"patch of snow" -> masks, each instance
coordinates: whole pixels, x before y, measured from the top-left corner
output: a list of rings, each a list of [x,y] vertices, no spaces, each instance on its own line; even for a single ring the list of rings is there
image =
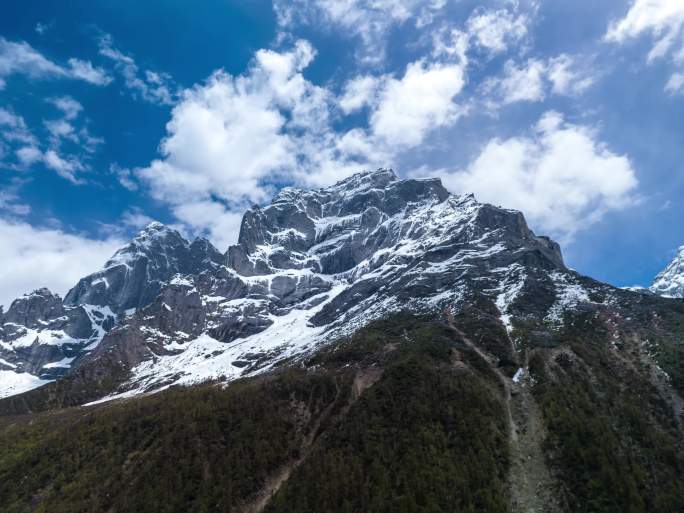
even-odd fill
[[[553,272],[549,276],[553,281],[556,287],[556,291],[557,295],[556,300],[547,313],[545,320],[556,324],[562,322],[564,312],[569,309],[573,308],[582,303],[591,303],[588,292],[577,282],[573,282],[574,278],[571,278],[567,273]]]
[[[40,387],[52,381],[53,380],[45,380],[28,373],[20,373],[8,370],[0,370],[0,398],[2,398],[21,393]]]
[[[80,339],[75,339],[69,336],[62,330],[38,330],[29,328],[25,328],[25,332],[22,336],[4,343],[14,349],[24,347],[30,347],[35,344],[40,345],[61,346],[65,344],[80,344],[84,341]]]
[[[190,287],[194,288],[194,283],[191,277],[178,274],[171,279],[169,283],[172,285],[177,285]]]
[[[500,286],[500,291],[496,298],[495,303],[500,313],[501,320],[509,334],[512,332],[513,327],[511,321],[511,316],[508,310],[520,293],[525,283],[526,277],[523,266],[519,264],[514,264],[502,270],[507,273]]]
[[[1,358],[0,359],[0,365],[3,365],[12,368],[16,368],[16,365],[13,364]]]
[[[205,333],[190,341],[164,346],[169,349],[184,351],[179,354],[159,356],[153,360],[143,362],[132,370],[136,393],[142,393],[152,388],[158,383],[172,382],[179,385],[189,385],[215,379],[225,379],[232,380],[245,374],[245,367],[232,364],[237,361],[244,361],[248,353],[267,353],[272,356],[268,364],[249,374],[257,374],[265,371],[284,358],[298,354],[320,342],[327,326],[314,327],[309,324],[309,320],[329,302],[350,285],[338,282],[331,290],[310,298],[306,303],[311,304],[320,299],[326,299],[310,309],[294,309],[281,316],[270,314],[271,325],[259,333],[227,343],[220,342]],[[108,397],[112,399],[122,397],[122,393]],[[147,327],[146,332],[157,332]],[[127,391],[125,396],[130,396],[132,391]]]
[[[108,290],[109,286],[109,283],[106,277],[102,276],[102,277],[96,279],[91,282],[92,287],[101,283],[104,283],[106,289],[107,288]]]
[[[517,383],[519,382],[524,378],[525,372],[523,368],[518,368],[518,369],[512,379],[513,383]]]
[[[52,362],[47,364],[42,367],[43,369],[58,368],[69,368],[75,357],[65,357],[65,358],[61,360],[56,362]]]

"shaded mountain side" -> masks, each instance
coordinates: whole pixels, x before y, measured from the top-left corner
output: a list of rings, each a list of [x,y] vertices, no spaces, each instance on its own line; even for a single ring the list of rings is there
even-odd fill
[[[196,274],[223,264],[224,259],[220,252],[206,239],[198,238],[191,243],[185,240],[178,231],[157,222],[152,222],[138,233],[131,241],[116,252],[105,264],[103,269],[81,279],[67,294],[64,299],[64,305],[71,306],[86,304],[108,306],[117,314],[143,307],[150,303],[175,274]]]
[[[376,322],[304,359],[232,384],[174,388],[154,395],[33,415],[0,417],[0,501],[8,512],[147,511],[178,512],[184,511],[297,512],[498,511],[619,512],[681,511],[684,506],[684,432],[672,403],[652,380],[651,369],[633,358],[638,346],[636,333],[619,349],[607,318],[593,311],[577,312],[555,336],[553,343],[527,344],[511,358],[496,356],[509,338],[491,303],[482,298],[465,311],[435,318],[400,315]],[[545,491],[527,485],[544,475]]]

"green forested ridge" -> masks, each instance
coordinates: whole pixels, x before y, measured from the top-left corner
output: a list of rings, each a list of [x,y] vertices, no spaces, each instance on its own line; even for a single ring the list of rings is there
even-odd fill
[[[417,358],[411,357],[387,368],[381,381],[365,393],[352,408],[345,420],[327,433],[314,452],[271,501],[268,512],[361,512],[394,513],[458,511],[506,512],[507,508],[506,492],[507,442],[505,419],[500,401],[493,397],[490,389],[474,376],[456,375],[425,364]]]
[[[546,360],[538,354],[531,362],[531,370],[536,381],[533,391],[542,408],[549,434],[545,447],[551,463],[558,471],[565,488],[571,511],[618,513],[640,513],[653,512],[672,513],[684,511],[684,446],[678,421],[654,388],[634,366],[623,365],[610,355],[610,346],[603,327],[595,317],[584,315],[569,319],[560,337],[568,351],[560,351]]]
[[[375,323],[299,362],[261,377],[237,381],[226,387],[212,385],[173,389],[155,395],[91,407],[0,418],[0,512],[247,512],[271,478],[286,469],[292,473],[266,503],[267,512],[510,512],[507,476],[511,466],[505,398],[496,374],[443,320],[400,315]],[[568,512],[684,512],[684,468],[681,428],[669,407],[634,362],[616,358],[605,322],[591,312],[570,319],[542,345],[529,344],[531,388],[547,427],[546,452]],[[484,303],[454,318],[470,339],[496,356],[505,374],[516,365],[503,342],[507,337],[493,311]],[[354,388],[358,376],[374,375],[359,398]],[[665,336],[670,327],[654,327],[648,336]],[[674,314],[661,322],[677,322]],[[682,365],[675,354],[672,365]],[[679,348],[674,338],[668,347]]]
[[[172,390],[138,400],[132,400],[93,409],[78,409],[47,415],[32,423],[6,421],[0,435],[0,501],[3,513],[34,511],[50,513],[66,513],[110,511],[131,512],[231,511],[240,500],[257,491],[266,477],[279,466],[297,454],[300,440],[308,424],[297,416],[293,401],[301,402],[314,415],[337,398],[335,377],[288,371],[274,380],[239,383],[225,389],[213,386]]]

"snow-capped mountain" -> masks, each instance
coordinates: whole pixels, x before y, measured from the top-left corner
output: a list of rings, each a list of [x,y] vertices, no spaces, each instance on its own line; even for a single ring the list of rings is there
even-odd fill
[[[651,291],[661,296],[675,298],[684,298],[684,245],[678,248],[678,253],[675,257],[662,272],[658,274],[650,288]]]
[[[582,277],[566,268],[558,245],[546,237],[534,235],[520,212],[477,202],[473,196],[450,195],[438,179],[401,180],[389,169],[360,173],[329,187],[317,190],[283,189],[268,206],[250,208],[243,217],[238,243],[222,255],[204,239],[189,244],[175,231],[154,222],[111,258],[103,270],[82,279],[62,302],[52,296],[35,334],[28,319],[18,318],[14,304],[2,319],[6,331],[16,323],[24,338],[2,335],[4,357],[15,382],[26,373],[51,380],[45,368],[72,357],[60,390],[79,389],[78,399],[96,399],[105,394],[136,394],[174,384],[189,384],[209,380],[228,380],[265,371],[287,360],[296,361],[323,345],[391,313],[407,311],[429,314],[460,309],[480,296],[492,302],[501,325],[510,333],[511,343],[497,349],[499,358],[516,361],[516,328],[533,321],[547,327],[562,322],[566,310],[615,301],[623,292]],[[110,322],[101,325],[105,335],[91,327],[91,337],[41,360],[31,360],[31,355],[45,344],[42,334],[54,318],[64,319],[64,312],[83,312],[88,320],[105,308]],[[540,329],[527,334],[542,341],[552,335]],[[69,336],[86,336],[87,329]],[[44,384],[34,380],[25,387]]]
[[[203,269],[219,266],[224,257],[205,239],[198,238],[191,244],[184,240],[179,233],[158,223],[151,223],[107,262],[102,270],[84,278],[62,299],[45,288],[37,290],[14,301],[6,313],[0,312],[0,397],[20,392],[45,384],[67,373],[83,356],[97,347],[105,333],[121,318],[148,304],[157,296],[164,285],[177,273],[195,273]]]
[[[35,291],[13,301],[6,313],[0,313],[0,397],[17,393],[45,384],[67,372],[75,360],[83,354],[95,348],[109,328],[113,326],[117,318],[108,306],[81,305],[71,306],[64,305],[60,297],[43,288]]]

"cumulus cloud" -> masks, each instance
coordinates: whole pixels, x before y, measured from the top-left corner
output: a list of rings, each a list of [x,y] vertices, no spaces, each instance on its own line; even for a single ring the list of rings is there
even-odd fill
[[[83,110],[83,106],[73,98],[69,96],[62,96],[60,97],[49,98],[47,101],[63,112],[65,120],[74,120]]]
[[[408,65],[403,77],[399,79],[391,78],[387,79],[380,93],[377,105],[371,115],[370,122],[373,134],[392,145],[413,146],[421,143],[426,133],[431,130],[452,124],[459,115],[459,110],[453,99],[462,89],[465,82],[464,72],[460,64],[427,63],[423,61],[418,61]]]
[[[113,79],[101,68],[94,67],[91,62],[74,58],[70,58],[68,61],[69,67],[68,72],[71,77],[78,79],[97,85],[103,86],[109,84]]]
[[[430,131],[454,123],[461,111],[455,99],[466,81],[461,63],[419,60],[408,65],[402,76],[360,76],[345,84],[341,96],[306,79],[302,73],[315,57],[315,51],[307,41],[299,40],[287,51],[258,50],[250,67],[243,75],[233,76],[223,71],[216,72],[204,83],[184,91],[173,109],[166,136],[160,144],[160,157],[144,167],[133,170],[133,175],[145,184],[154,198],[169,205],[176,217],[193,231],[205,232],[218,243],[234,240],[239,224],[239,215],[250,202],[264,202],[280,185],[289,184],[317,187],[330,184],[365,167],[390,165],[399,151],[419,145]],[[367,110],[366,125],[340,131],[333,126],[338,114],[356,111],[366,106]],[[127,187],[134,186],[130,173],[117,168],[113,170]]]
[[[684,72],[674,72],[666,84],[665,89],[668,92],[673,93],[677,93],[684,92]]]
[[[173,104],[176,98],[176,86],[169,74],[147,70],[141,70],[132,57],[120,51],[114,46],[113,39],[109,34],[103,34],[99,39],[99,53],[113,62],[116,69],[122,77],[125,85],[131,92],[133,96],[153,104],[169,105]]]
[[[31,207],[27,204],[21,202],[18,192],[22,182],[15,180],[4,186],[2,190],[0,190],[0,210],[6,215],[14,217],[20,217],[28,215],[31,211]]]
[[[523,101],[529,101],[533,102],[543,100],[545,96],[544,85],[544,76],[546,69],[544,63],[536,59],[529,59],[524,65],[519,67],[512,61],[507,61],[504,68],[504,73],[502,78],[496,79],[490,83],[495,89],[503,104],[508,104]]]
[[[82,184],[83,180],[77,176],[80,171],[84,171],[85,167],[77,158],[71,157],[63,157],[58,152],[53,149],[46,150],[41,158],[46,167],[56,172],[61,177],[69,181],[74,184]]]
[[[130,191],[138,190],[138,184],[135,178],[135,174],[131,169],[123,167],[115,163],[110,165],[109,170],[111,174],[115,175],[117,179],[121,186]]]
[[[339,101],[339,106],[345,114],[357,111],[365,106],[371,105],[375,102],[375,98],[382,78],[368,75],[356,77],[346,82],[343,94]]]
[[[653,41],[653,45],[648,55],[648,62],[669,56],[671,60],[678,69],[673,74],[666,85],[666,91],[673,93],[684,91],[684,83],[682,71],[684,64],[684,3],[676,0],[635,0],[624,18],[611,22],[605,35],[606,41],[618,44],[623,44],[630,40],[649,33]]]
[[[306,41],[300,41],[288,52],[258,51],[249,71],[240,76],[232,76],[222,71],[214,73],[205,83],[184,91],[182,99],[173,109],[166,136],[160,145],[161,158],[134,172],[146,184],[154,198],[169,204],[178,218],[193,229],[208,232],[215,241],[224,241],[237,234],[236,214],[248,203],[263,201],[270,194],[275,183],[317,181],[322,174],[343,172],[337,164],[335,142],[329,126],[330,93],[305,79],[301,72],[313,59],[314,50]],[[230,237],[222,230],[232,230]]]
[[[35,144],[36,140],[35,138],[28,128],[23,117],[14,113],[11,109],[0,107],[0,139],[4,140],[8,142],[25,144],[30,145]]]
[[[580,63],[578,57],[565,54],[561,54],[547,60],[531,58],[519,65],[512,60],[506,62],[501,76],[488,79],[483,83],[483,90],[492,100],[492,104],[496,106],[520,102],[536,102],[544,100],[548,94],[575,96],[581,94],[595,82],[595,72],[589,65]]]
[[[16,42],[10,41],[0,36],[0,81],[4,84],[6,78],[15,74],[21,74],[33,79],[44,79],[67,78],[81,80],[100,86],[106,85],[112,80],[103,69],[95,67],[89,62],[73,58],[68,60],[68,66],[62,66],[48,59],[26,42]]]
[[[0,284],[0,304],[9,305],[13,299],[38,287],[45,286],[58,293],[64,294],[83,276],[100,268],[109,257],[122,245],[122,241],[116,238],[99,240],[76,234],[70,234],[60,229],[35,227],[25,222],[0,218],[0,240],[11,241],[0,245]]]
[[[568,123],[557,112],[546,112],[529,135],[502,140],[496,139],[490,140],[478,155],[465,169],[453,172],[443,171],[439,172],[447,188],[458,193],[474,193],[479,200],[523,211],[533,227],[567,240],[579,231],[601,219],[607,212],[622,209],[635,204],[637,200],[634,195],[638,183],[631,163],[626,156],[616,154],[597,139],[595,131],[585,126]]]

